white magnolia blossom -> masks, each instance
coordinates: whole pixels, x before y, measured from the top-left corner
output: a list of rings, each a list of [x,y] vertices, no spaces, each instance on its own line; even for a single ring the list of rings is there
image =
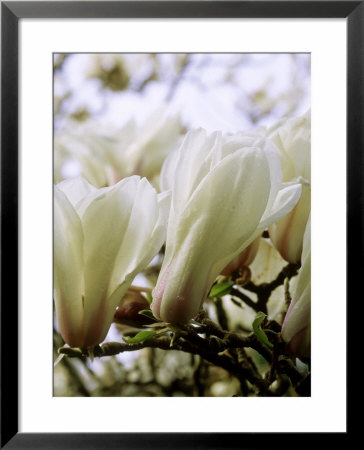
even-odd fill
[[[162,169],[161,178],[161,189],[172,191],[172,203],[167,232],[166,253],[156,286],[153,292],[152,309],[155,315],[165,321],[173,323],[185,323],[197,314],[216,277],[229,262],[259,236],[267,226],[289,212],[297,202],[301,193],[301,184],[283,185],[279,157],[274,146],[260,136],[246,136],[240,134],[223,137],[219,131],[208,136],[203,129],[188,133],[180,148],[168,157]]]
[[[158,186],[158,179],[161,168],[165,159],[170,152],[180,144],[181,123],[178,115],[166,116],[166,108],[162,107],[155,111],[145,122],[142,126],[137,126],[134,120],[130,120],[120,129],[115,129],[111,127],[105,127],[93,122],[74,125],[71,132],[57,132],[54,139],[55,153],[55,180],[58,181],[69,177],[67,171],[72,163],[73,165],[71,176],[81,175],[88,181],[98,187],[110,186],[116,183],[126,176],[137,175],[148,178],[154,185]]]
[[[120,147],[129,145],[132,138],[133,128],[129,122],[119,131],[118,139],[114,138],[115,133],[115,129],[107,127],[100,130],[97,124],[91,121],[80,124],[75,124],[67,131],[63,131],[55,133],[54,140],[54,181],[59,182],[65,179],[73,178],[80,175],[93,185],[99,188],[114,184],[109,182],[110,179],[113,174],[110,162],[109,154],[114,152],[114,149],[118,144]]]
[[[282,336],[284,341],[288,343],[288,347],[291,353],[297,356],[310,356],[311,328],[311,221],[309,216],[303,240],[302,265],[297,277],[292,284],[292,300],[284,320],[282,327]]]
[[[269,227],[269,233],[273,243],[284,259],[292,263],[298,263],[301,259],[303,237],[311,206],[311,129],[310,111],[307,114],[299,118],[290,119],[284,122],[284,124],[270,132],[270,136],[279,151],[282,166],[283,180],[287,182],[296,179],[300,179],[302,183],[302,194],[300,199],[296,206],[291,212]]]
[[[112,322],[116,309],[137,273],[144,269],[164,244],[169,205],[169,194],[158,194],[145,178],[133,176],[123,180],[111,187],[97,189],[82,178],[63,181],[54,187],[54,293],[56,312],[60,331],[65,342],[73,347],[92,348],[103,341]]]
[[[165,107],[162,107],[155,111],[145,122],[142,127],[137,129],[133,140],[123,153],[123,159],[122,164],[127,174],[135,174],[147,177],[151,181],[158,176],[165,160],[169,153],[180,145],[180,138],[181,124],[179,115],[175,115],[166,117]]]

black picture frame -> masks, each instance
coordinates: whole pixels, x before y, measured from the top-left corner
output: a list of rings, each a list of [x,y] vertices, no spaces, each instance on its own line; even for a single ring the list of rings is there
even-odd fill
[[[346,18],[347,22],[347,309],[349,318],[352,308],[349,298],[355,305],[357,293],[361,292],[359,284],[364,272],[363,261],[363,245],[364,151],[364,1],[151,1],[124,1],[24,2],[1,2],[1,245],[1,448],[18,449],[162,449],[166,448],[183,449],[193,447],[197,449],[259,448],[278,444],[283,447],[299,444],[309,444],[312,437],[307,433],[300,435],[299,442],[297,434],[239,433],[128,433],[18,433],[18,301],[18,265],[19,261],[18,228],[19,183],[18,174],[18,23],[21,18],[243,18]],[[336,444],[341,445],[352,436],[351,411],[348,407],[347,432],[334,435]],[[348,345],[348,369],[352,346]],[[322,434],[326,443],[328,435]],[[322,435],[316,433],[315,439]]]

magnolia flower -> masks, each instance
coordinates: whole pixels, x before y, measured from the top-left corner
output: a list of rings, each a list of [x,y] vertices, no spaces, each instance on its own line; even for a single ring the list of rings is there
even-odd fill
[[[168,194],[158,194],[146,179],[135,176],[125,179],[112,187],[97,189],[81,178],[64,181],[54,187],[54,294],[56,311],[60,332],[66,343],[73,347],[92,348],[103,341],[112,322],[116,309],[136,274],[145,268],[161,247],[165,239],[165,226],[169,205]]]
[[[292,263],[298,263],[301,259],[303,237],[311,206],[311,189],[310,185],[311,177],[311,158],[310,115],[308,112],[306,115],[297,119],[291,119],[277,129],[271,132],[271,138],[278,149],[281,161],[283,174],[283,181],[289,181],[295,179],[300,179],[302,183],[302,194],[300,200],[291,212],[269,227],[269,232],[272,242],[285,260]]]
[[[166,107],[161,107],[147,119],[143,125],[139,126],[131,119],[120,129],[102,126],[94,122],[72,125],[71,131],[62,131],[55,134],[55,174],[58,180],[63,175],[63,179],[68,177],[66,172],[72,162],[73,165],[72,176],[78,175],[82,175],[86,180],[98,187],[111,186],[127,176],[138,175],[148,178],[149,181],[158,186],[157,179],[164,161],[168,154],[179,145],[181,125],[179,115],[166,117]]]
[[[224,139],[219,131],[208,137],[203,129],[188,133],[181,147],[167,158],[161,173],[161,189],[172,191],[172,203],[168,226],[165,257],[153,295],[152,311],[155,315],[165,321],[173,323],[185,323],[197,314],[215,278],[228,263],[260,235],[265,227],[289,212],[298,201],[301,190],[301,185],[282,186],[279,158],[273,146],[267,141],[259,137],[228,136]]]
[[[311,326],[311,222],[309,217],[304,236],[302,258],[302,265],[298,276],[294,281],[292,288],[292,300],[284,320],[282,327],[282,335],[283,339],[288,345],[288,349],[293,355],[300,356],[310,356]]]
[[[54,142],[54,163],[55,161],[54,173],[55,181],[72,178],[80,175],[90,183],[99,188],[116,183],[122,178],[119,174],[115,176],[114,162],[111,155],[117,152],[116,147],[120,147],[129,145],[135,132],[134,127],[132,123],[127,123],[118,133],[118,138],[113,137],[116,132],[114,128],[106,128],[103,126],[101,130],[99,125],[93,121],[89,121],[81,124],[73,124],[64,130],[55,133]],[[110,178],[116,181],[111,183]]]
[[[166,116],[166,108],[163,106],[150,115],[143,125],[137,131],[134,139],[125,150],[122,157],[122,164],[128,174],[135,174],[147,177],[150,181],[159,174],[163,164],[168,154],[180,144],[180,138],[181,124],[179,115]]]

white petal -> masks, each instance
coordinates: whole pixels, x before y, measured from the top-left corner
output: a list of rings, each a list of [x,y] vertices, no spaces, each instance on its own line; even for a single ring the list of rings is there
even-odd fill
[[[85,317],[87,345],[91,345],[95,342],[100,342],[105,336],[111,324],[116,308],[127,290],[136,274],[145,268],[161,247],[165,239],[166,223],[169,205],[169,194],[164,194],[158,197],[156,191],[145,178],[141,180],[136,175],[123,180],[113,187],[103,191],[102,195],[95,198],[86,209],[82,218],[85,235],[85,254],[86,258],[85,273]]]
[[[281,189],[282,175],[281,163],[278,152],[276,148],[270,141],[264,139],[262,140],[264,153],[269,165],[270,173],[270,178],[271,186],[269,198],[267,203],[266,212],[270,211],[273,205],[276,200],[276,197],[280,189]]]
[[[54,279],[55,301],[56,310],[60,331],[66,342],[71,346],[77,346],[81,345],[83,338],[83,331],[82,327],[83,315],[83,303],[82,299],[83,291],[83,233],[80,219],[76,212],[64,193],[56,187],[54,189]]]
[[[89,204],[82,217],[85,241],[85,326],[89,328],[86,333],[90,339],[104,332],[105,323],[110,325],[112,318],[112,309],[108,306],[109,287],[113,273],[114,265],[118,256],[129,221],[135,198],[139,177],[130,177],[105,190]]]
[[[309,328],[311,319],[311,283],[309,282],[305,287],[301,295],[296,302],[292,303],[288,311],[284,322],[282,328],[282,336],[285,342],[289,343],[294,336],[301,331],[307,328]]]
[[[124,236],[124,240],[116,261],[112,279],[110,283],[110,287],[112,291],[108,301],[109,307],[115,309],[131,284],[136,275],[144,269],[158,252],[165,241],[166,235],[166,229],[170,204],[170,193],[164,193],[157,196],[151,185],[144,178],[140,183],[138,196],[129,223],[129,227]],[[149,220],[148,224],[143,218],[146,214]]]
[[[208,173],[214,163],[213,159],[217,147],[221,146],[221,133],[215,133],[207,137],[204,130],[200,129],[191,132],[187,135],[178,151],[172,153],[166,162],[162,170],[161,177],[161,184],[162,190],[168,190],[173,189],[172,207],[176,211],[180,210],[195,190],[199,184]]]
[[[68,179],[61,182],[57,184],[57,188],[61,190],[67,197],[68,199],[74,207],[84,198],[93,192],[96,192],[97,190],[94,186],[87,182],[84,178],[80,177],[75,177],[77,178]]]
[[[288,342],[298,333],[302,330],[310,328],[311,318],[311,221],[309,217],[304,237],[304,243],[302,255],[302,265],[297,278],[296,278],[292,284],[292,300],[286,315],[282,328],[282,336],[285,341]]]
[[[269,226],[269,235],[274,245],[285,260],[294,263],[300,262],[303,245],[303,238],[306,227],[306,224],[310,213],[311,203],[311,191],[309,186],[302,185],[302,194],[296,206],[286,215],[276,222]]]
[[[134,204],[129,219],[128,225],[124,233],[122,242],[115,261],[115,265],[113,275],[110,286],[111,292],[127,277],[136,271],[143,270],[159,250],[163,244],[165,238],[166,218],[169,194],[165,194],[160,198],[163,205],[163,214],[161,214],[157,193],[147,180],[144,177],[138,184],[135,196]]]
[[[297,203],[301,195],[302,189],[301,184],[294,184],[282,188],[278,193],[272,206],[270,210],[266,210],[259,225],[259,229],[264,229],[269,225],[275,222],[288,213],[292,210]]]

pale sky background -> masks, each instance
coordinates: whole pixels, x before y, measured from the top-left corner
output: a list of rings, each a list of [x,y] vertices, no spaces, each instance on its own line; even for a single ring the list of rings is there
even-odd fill
[[[188,128],[204,127],[209,133],[218,129],[226,132],[234,132],[254,128],[259,125],[271,125],[285,116],[295,116],[303,114],[310,106],[310,54],[191,54],[189,63],[180,80],[168,105],[169,114],[180,112],[183,124]],[[100,125],[109,125],[120,127],[133,117],[140,125],[159,106],[165,103],[174,75],[173,63],[175,54],[158,54],[158,63],[160,67],[161,79],[149,82],[141,93],[131,89],[117,92],[101,88],[100,80],[89,77],[94,69],[94,54],[73,54],[66,59],[61,70],[55,76],[55,96],[70,93],[63,105],[63,116],[85,107]],[[152,72],[150,61],[142,55],[128,54],[123,56],[130,71],[131,80],[130,87],[137,86]],[[276,101],[275,105],[268,114],[261,114],[261,118],[253,123],[250,116],[269,107],[270,101]],[[56,118],[56,130],[64,129],[72,125],[60,118]],[[106,55],[103,64],[109,63]]]

